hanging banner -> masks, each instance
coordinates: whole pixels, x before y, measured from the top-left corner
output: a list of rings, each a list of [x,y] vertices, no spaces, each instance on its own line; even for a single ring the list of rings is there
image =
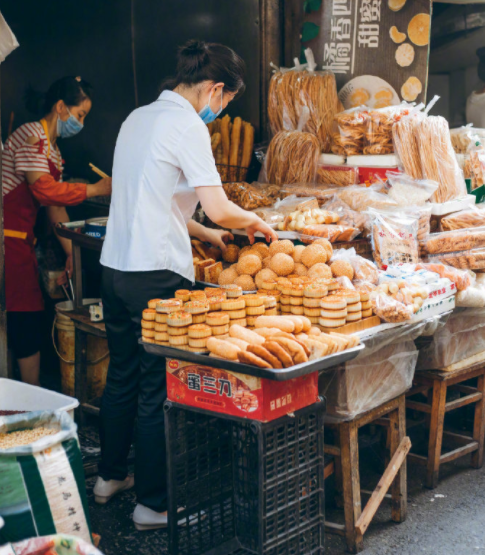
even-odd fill
[[[375,108],[396,104],[402,100],[420,102],[426,99],[430,34],[431,10],[431,0],[323,0],[319,11],[306,14],[304,26],[311,26],[315,38],[302,43],[304,47],[312,47],[318,67],[335,73],[340,99],[346,109],[363,104]]]

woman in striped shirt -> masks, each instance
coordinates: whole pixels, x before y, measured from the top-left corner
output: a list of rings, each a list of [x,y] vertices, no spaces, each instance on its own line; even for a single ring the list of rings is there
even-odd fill
[[[23,381],[39,385],[40,353],[42,318],[44,306],[34,248],[34,227],[39,207],[45,205],[52,224],[69,221],[65,206],[78,204],[90,197],[111,194],[111,178],[104,179],[93,185],[62,182],[62,159],[56,139],[72,137],[81,130],[92,105],[92,87],[79,77],[64,77],[53,84],[43,97],[42,120],[22,125],[6,141],[2,155],[2,188],[4,212],[5,244],[5,277],[8,345],[17,359]],[[70,273],[72,269],[70,242],[59,238],[67,256],[66,270]],[[39,105],[40,96],[32,91],[27,95],[27,108],[35,110]]]

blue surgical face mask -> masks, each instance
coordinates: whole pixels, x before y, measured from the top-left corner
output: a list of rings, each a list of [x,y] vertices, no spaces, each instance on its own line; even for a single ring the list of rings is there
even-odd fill
[[[66,121],[62,121],[58,116],[57,125],[57,135],[62,138],[67,138],[72,137],[79,133],[83,128],[83,124],[68,111],[69,117]]]
[[[197,114],[202,118],[203,122],[207,124],[213,122],[219,115],[223,109],[222,105],[223,103],[223,89],[221,89],[221,105],[219,111],[216,113],[213,112],[210,106],[211,96],[212,98],[212,91],[211,91],[207,105]]]

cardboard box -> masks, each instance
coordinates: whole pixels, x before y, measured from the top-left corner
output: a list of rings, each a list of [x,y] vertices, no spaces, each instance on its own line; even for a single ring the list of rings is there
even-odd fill
[[[266,422],[276,419],[317,402],[318,398],[318,372],[290,380],[280,382],[246,375],[226,370],[209,367],[175,359],[167,359],[167,398],[174,402],[219,413]]]

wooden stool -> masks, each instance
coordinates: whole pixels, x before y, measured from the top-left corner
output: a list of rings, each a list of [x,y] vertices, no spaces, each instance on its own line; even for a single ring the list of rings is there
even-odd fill
[[[429,434],[428,453],[427,457],[412,453],[408,454],[411,461],[427,466],[426,487],[433,489],[437,486],[439,478],[439,470],[442,463],[449,462],[472,452],[471,463],[472,468],[481,468],[483,464],[483,459],[485,428],[485,367],[483,361],[464,368],[448,371],[432,371],[416,372],[413,387],[408,393],[407,397],[420,393],[428,394],[428,402],[419,402],[409,399],[405,400],[407,408],[426,413],[429,417]],[[473,433],[472,437],[460,434],[451,433],[444,430],[445,413],[475,403]],[[443,435],[458,444],[457,448],[442,455],[442,447]],[[452,401],[446,402],[447,393],[449,389],[466,395]],[[473,378],[478,378],[478,384],[476,388],[460,384]]]
[[[335,472],[337,493],[342,497],[345,517],[345,526],[326,521],[326,530],[330,533],[335,533],[345,536],[349,551],[356,553],[363,549],[363,536],[390,487],[392,502],[392,521],[403,522],[407,515],[407,491],[406,456],[412,444],[406,435],[405,410],[405,394],[397,398],[360,415],[349,421],[338,423],[325,423],[326,428],[336,428],[336,445],[324,445],[324,453],[335,456]],[[389,439],[391,460],[378,483],[363,511],[361,507],[361,498],[358,445],[358,430],[369,423],[386,426],[389,431]]]

